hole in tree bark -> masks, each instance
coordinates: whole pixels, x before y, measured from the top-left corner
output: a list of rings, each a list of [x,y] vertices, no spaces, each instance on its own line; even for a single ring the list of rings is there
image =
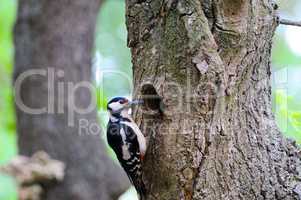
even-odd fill
[[[145,110],[154,112],[153,114],[157,113],[162,114],[164,110],[164,106],[162,100],[162,96],[161,98],[152,84],[146,84],[144,85],[143,85],[141,90],[142,98],[144,102],[144,104],[143,106]]]

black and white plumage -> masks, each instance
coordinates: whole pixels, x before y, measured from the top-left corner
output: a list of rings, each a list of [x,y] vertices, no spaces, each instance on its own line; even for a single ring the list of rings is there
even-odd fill
[[[110,119],[108,124],[107,133],[107,138],[109,146],[113,149],[121,165],[127,174],[131,182],[136,189],[141,199],[145,194],[145,187],[142,180],[142,173],[141,164],[146,151],[146,143],[145,138],[139,128],[133,120],[128,113],[130,106],[137,103],[133,101],[131,102],[125,98],[121,97],[117,97],[108,102],[107,108],[110,115]]]

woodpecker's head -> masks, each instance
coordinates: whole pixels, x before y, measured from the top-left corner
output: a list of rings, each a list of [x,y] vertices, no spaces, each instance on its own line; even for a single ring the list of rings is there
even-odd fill
[[[136,105],[142,103],[139,101],[131,101],[126,98],[122,97],[115,97],[108,102],[107,107],[108,111],[112,114],[116,114],[120,113],[125,110],[127,111],[132,105]]]

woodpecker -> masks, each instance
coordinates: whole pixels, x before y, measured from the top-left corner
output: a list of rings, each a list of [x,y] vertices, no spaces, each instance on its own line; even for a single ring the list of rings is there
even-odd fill
[[[129,108],[133,105],[142,103],[139,101],[130,101],[126,98],[122,97],[116,97],[109,101],[107,105],[107,109],[109,113],[109,120],[107,128],[107,140],[109,145],[113,150],[118,158],[119,162],[125,171],[128,176],[130,181],[134,186],[139,196],[140,200],[144,198],[145,192],[145,188],[144,184],[142,180],[142,173],[141,164],[143,160],[146,150],[146,140],[144,136],[137,125],[133,120],[129,114]]]

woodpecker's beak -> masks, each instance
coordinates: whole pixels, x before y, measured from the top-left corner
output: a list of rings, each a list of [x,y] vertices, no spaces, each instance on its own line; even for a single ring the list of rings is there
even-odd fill
[[[143,100],[134,100],[129,102],[129,106],[136,105],[140,105],[144,103]]]

